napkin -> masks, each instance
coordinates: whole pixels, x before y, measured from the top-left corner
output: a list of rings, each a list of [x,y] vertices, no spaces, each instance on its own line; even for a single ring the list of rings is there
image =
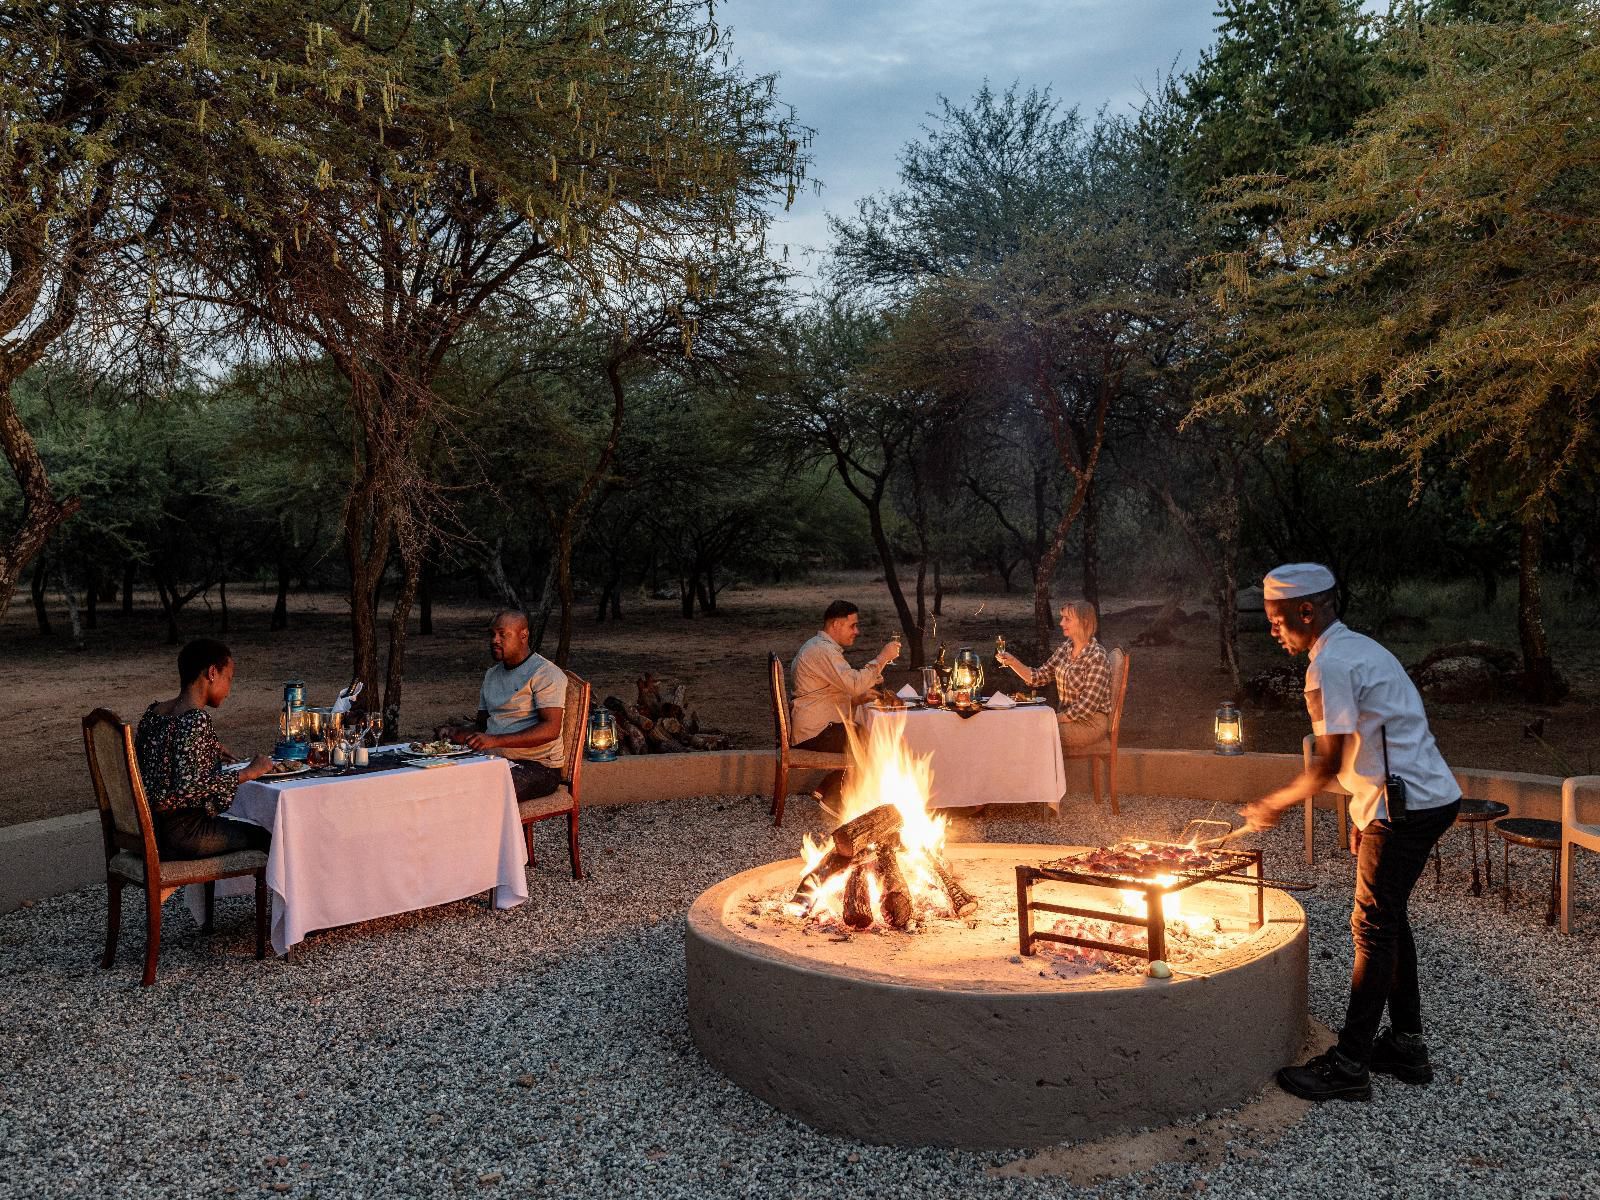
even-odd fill
[[[336,714],[350,712],[353,702],[360,694],[364,685],[363,681],[357,680],[349,687],[341,691],[333,706],[331,711]]]
[[[986,707],[998,709],[1016,708],[1016,702],[1004,692],[997,691],[988,697],[986,701]]]
[[[900,689],[896,694],[901,698],[907,700],[915,700],[920,698],[915,689],[909,683]]]

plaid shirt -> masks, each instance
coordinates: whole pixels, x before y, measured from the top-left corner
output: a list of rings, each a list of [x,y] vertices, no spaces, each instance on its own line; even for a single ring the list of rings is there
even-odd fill
[[[1071,720],[1083,720],[1096,713],[1110,714],[1112,705],[1110,664],[1107,652],[1097,639],[1091,638],[1079,655],[1074,659],[1072,643],[1064,641],[1044,664],[1034,669],[1028,682],[1035,688],[1053,681],[1058,693],[1061,714]]]

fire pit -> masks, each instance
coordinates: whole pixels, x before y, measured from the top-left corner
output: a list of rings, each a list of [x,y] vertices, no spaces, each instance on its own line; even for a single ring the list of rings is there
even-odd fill
[[[1261,1087],[1302,1046],[1307,1012],[1307,945],[1304,912],[1288,895],[1226,881],[1244,866],[1259,872],[1258,855],[1211,851],[1203,871],[1192,861],[1129,877],[1109,869],[1132,848],[1086,849],[1063,864],[1063,845],[944,845],[942,823],[925,811],[927,769],[889,741],[862,750],[835,834],[820,844],[807,840],[803,858],[760,866],[710,888],[690,908],[686,933],[688,1005],[695,1042],[714,1065],[755,1095],[816,1128],[879,1143],[993,1147],[1040,1145],[1173,1121],[1239,1102]],[[1172,977],[1149,976],[1156,928]],[[1049,886],[1049,901],[1033,900],[1021,883],[1024,868]],[[1019,952],[1019,896],[1031,933],[1028,956]],[[1046,929],[1037,914],[1064,919]]]

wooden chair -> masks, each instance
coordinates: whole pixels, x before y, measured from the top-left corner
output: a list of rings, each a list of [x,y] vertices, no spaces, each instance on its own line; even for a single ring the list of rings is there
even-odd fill
[[[1101,763],[1105,764],[1111,814],[1120,814],[1117,792],[1117,775],[1120,723],[1127,690],[1130,664],[1128,652],[1116,647],[1108,653],[1111,676],[1112,704],[1110,729],[1107,737],[1098,742],[1063,753],[1068,759],[1090,759],[1091,778],[1096,806],[1101,800]]]
[[[1579,821],[1580,804],[1585,800],[1600,800],[1600,776],[1585,776],[1565,779],[1562,790],[1561,840],[1559,855],[1559,928],[1562,933],[1570,933],[1571,905],[1575,851],[1580,846],[1591,851],[1600,852],[1600,824]]]
[[[1309,796],[1303,801],[1304,815],[1304,857],[1307,865],[1314,864],[1314,839],[1315,807],[1317,795],[1329,795],[1333,797],[1339,832],[1339,845],[1347,851],[1349,847],[1348,813],[1350,794],[1335,782],[1324,792]],[[1302,745],[1304,770],[1310,771],[1315,755],[1315,736],[1305,735]]]
[[[564,763],[561,772],[561,785],[549,795],[519,802],[519,812],[523,826],[530,868],[534,859],[534,840],[533,827],[536,822],[566,816],[568,823],[569,853],[573,879],[583,879],[578,829],[583,758],[591,698],[591,685],[573,672],[565,671],[567,685],[562,730]]]
[[[797,749],[790,745],[790,712],[784,666],[776,654],[769,653],[769,686],[775,734],[775,752],[773,794],[770,810],[776,827],[781,825],[788,789],[788,774],[791,768],[835,770],[848,769],[848,756],[842,753]]]
[[[107,939],[101,969],[113,966],[120,925],[122,888],[130,883],[146,890],[147,934],[143,987],[154,983],[160,944],[162,900],[175,889],[193,883],[205,884],[205,919],[201,930],[211,932],[215,880],[249,875],[255,878],[256,958],[265,958],[269,900],[265,877],[267,853],[255,849],[201,859],[160,859],[152,818],[135,757],[132,728],[104,708],[93,711],[82,722],[87,757],[101,817],[107,866]]]

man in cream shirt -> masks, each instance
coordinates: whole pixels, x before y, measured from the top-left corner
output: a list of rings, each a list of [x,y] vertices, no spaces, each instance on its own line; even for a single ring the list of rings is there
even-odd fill
[[[853,720],[853,708],[869,699],[882,679],[884,668],[900,653],[898,638],[886,643],[877,656],[860,669],[851,668],[843,653],[859,638],[859,609],[851,602],[836,599],[825,609],[822,630],[802,646],[791,664],[792,700],[791,744],[797,748],[839,753],[847,749],[846,725]],[[837,799],[843,772],[832,772],[824,782],[820,797],[827,804]]]
[[[525,613],[508,609],[496,615],[491,629],[490,652],[496,663],[486,671],[480,690],[479,709],[472,727],[455,726],[443,731],[448,740],[510,759],[518,801],[549,795],[560,785],[564,756],[562,732],[566,692],[566,675],[559,667],[530,650],[530,627]]]
[[[1355,959],[1346,1018],[1336,1046],[1303,1065],[1281,1069],[1277,1079],[1286,1090],[1310,1100],[1371,1098],[1370,1070],[1385,1073],[1412,1084],[1426,1084],[1433,1075],[1422,1033],[1421,999],[1416,948],[1407,914],[1409,896],[1438,838],[1453,824],[1460,809],[1460,789],[1436,747],[1418,691],[1396,658],[1374,640],[1349,629],[1336,617],[1334,575],[1320,564],[1302,563],[1279,566],[1265,577],[1264,600],[1273,637],[1291,654],[1309,653],[1304,694],[1317,746],[1312,765],[1285,787],[1242,808],[1250,828],[1271,828],[1284,810],[1325,789],[1335,778],[1348,793],[1357,871],[1352,919]],[[1391,1026],[1378,1034],[1386,1006]]]

